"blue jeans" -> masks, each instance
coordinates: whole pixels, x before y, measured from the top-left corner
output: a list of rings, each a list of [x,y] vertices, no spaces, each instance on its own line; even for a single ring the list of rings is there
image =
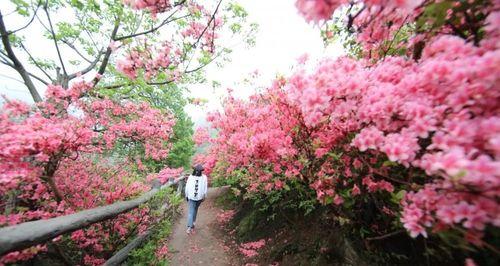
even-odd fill
[[[193,224],[196,220],[198,209],[202,201],[196,201],[189,199],[188,202],[188,217],[187,226],[188,228],[192,228],[194,227]]]

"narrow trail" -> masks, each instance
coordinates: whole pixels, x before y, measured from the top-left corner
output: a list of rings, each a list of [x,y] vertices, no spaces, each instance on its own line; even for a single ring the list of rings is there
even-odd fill
[[[215,206],[215,200],[220,194],[224,192],[224,188],[209,188],[207,198],[200,206],[198,213],[196,224],[196,230],[194,234],[189,235],[186,233],[187,213],[187,204],[183,203],[181,210],[182,215],[175,224],[169,242],[169,250],[172,255],[171,260],[171,265],[179,266],[202,265],[234,265],[231,255],[225,251],[216,219],[216,215],[221,209]]]

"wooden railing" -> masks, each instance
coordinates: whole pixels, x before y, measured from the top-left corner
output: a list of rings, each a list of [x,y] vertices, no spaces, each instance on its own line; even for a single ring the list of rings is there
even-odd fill
[[[23,223],[11,226],[0,228],[0,256],[10,252],[27,248],[34,245],[41,244],[58,236],[63,234],[72,232],[92,224],[110,219],[120,214],[134,209],[147,202],[163,188],[178,184],[178,193],[182,192],[186,176],[184,175],[162,185],[157,181],[152,185],[152,189],[139,197],[128,201],[121,201],[108,205],[82,211],[72,214],[49,219],[33,221]],[[105,265],[117,265],[125,260],[131,250],[139,246],[143,241],[149,237],[149,231],[144,234],[131,241],[125,248],[116,253]]]

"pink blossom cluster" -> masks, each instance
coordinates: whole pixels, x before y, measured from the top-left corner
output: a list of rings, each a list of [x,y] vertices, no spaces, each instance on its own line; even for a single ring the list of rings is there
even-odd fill
[[[245,256],[249,258],[253,257],[258,255],[257,249],[258,250],[265,246],[266,242],[266,240],[264,239],[262,239],[254,242],[249,242],[240,244],[239,251]]]
[[[344,11],[348,10],[348,15],[344,18],[345,26],[352,27],[348,29],[355,33],[356,40],[361,44],[363,56],[372,59],[380,59],[385,57],[390,50],[398,49],[409,55],[422,44],[431,40],[435,35],[444,34],[458,35],[468,40],[475,38],[458,33],[462,29],[470,27],[471,17],[480,17],[486,14],[491,14],[490,18],[484,23],[477,24],[473,26],[479,28],[485,26],[486,31],[493,29],[500,2],[492,1],[487,3],[480,1],[453,1],[448,3],[438,0],[425,1],[419,0],[357,0],[353,1],[339,0],[296,0],[296,7],[305,20],[317,23],[330,20],[336,10]],[[430,15],[437,8],[446,8],[445,13],[439,20],[443,20],[447,23],[436,23],[436,18]],[[408,31],[408,25],[412,24],[421,27],[416,33],[409,35],[407,40],[401,37],[401,33]],[[332,31],[326,31],[328,38],[333,37]]]
[[[333,16],[334,11],[347,4],[353,4],[366,6],[369,9],[380,9],[383,7],[393,12],[396,8],[398,13],[404,10],[411,10],[417,7],[421,4],[422,0],[362,0],[358,1],[336,0],[296,0],[296,6],[302,16],[308,21],[318,22],[323,20],[328,20]]]
[[[155,253],[155,256],[160,259],[164,259],[168,258],[169,254],[170,254],[169,251],[168,245],[167,243],[162,245],[158,248],[157,249]]]
[[[171,168],[167,167],[163,169],[155,176],[163,184],[167,182],[172,179],[179,178],[184,170],[182,167],[178,168]]]
[[[194,139],[195,144],[199,146],[209,141],[210,137],[209,133],[207,128],[198,128],[195,132],[193,136],[193,141]]]
[[[170,0],[123,0],[124,3],[131,6],[133,8],[139,10],[145,9],[151,12],[152,16],[156,18],[156,14],[165,12],[171,9],[172,5]]]
[[[215,46],[214,45],[214,41],[219,38],[219,34],[215,31],[222,26],[223,21],[222,18],[217,17],[211,22],[214,26],[207,26],[207,21],[198,22],[200,21],[194,21],[190,23],[188,27],[181,32],[181,34],[185,40],[196,44],[201,46],[203,50],[210,53],[214,53]],[[209,22],[212,14],[207,14],[207,18]]]
[[[362,63],[344,59],[323,62],[316,73],[305,78],[301,76],[293,78],[289,86],[292,99],[300,105],[310,124],[316,126],[325,123],[324,119],[342,130],[336,134],[361,129],[352,141],[352,145],[362,151],[373,149],[385,153],[389,160],[408,166],[423,168],[428,174],[441,176],[442,185],[459,193],[454,197],[457,204],[469,193],[463,186],[471,187],[489,197],[497,195],[500,182],[498,158],[499,154],[495,144],[499,129],[498,103],[499,95],[498,64],[500,57],[499,51],[475,46],[455,37],[442,37],[437,39],[424,50],[424,61],[417,63],[398,58],[389,58],[373,66],[365,67]],[[312,93],[330,96],[328,100],[320,103],[312,103],[308,100]],[[418,217],[422,218],[421,226],[434,224],[423,216],[415,215],[413,221]],[[468,204],[475,204],[480,197],[468,195]],[[492,224],[499,218],[494,215],[482,221]],[[428,139],[432,142],[426,147],[422,147],[418,140]],[[435,208],[430,213],[446,206],[429,204]],[[436,201],[430,197],[424,197],[423,202]],[[407,199],[414,199],[422,194],[418,193]],[[403,221],[413,220],[404,215]],[[311,84],[315,84],[315,90],[311,90]],[[436,195],[442,195],[443,191]]]
[[[207,118],[215,128],[222,129],[218,133],[218,138],[210,141],[214,144],[211,154],[225,153],[225,160],[230,162],[228,173],[237,168],[246,167],[251,174],[250,178],[257,182],[252,184],[249,190],[255,190],[260,187],[268,190],[282,187],[282,182],[277,179],[273,178],[273,173],[283,173],[290,177],[299,171],[300,163],[291,164],[285,163],[285,158],[295,155],[296,151],[292,144],[292,137],[288,135],[290,128],[281,128],[280,124],[285,123],[285,118],[280,114],[280,110],[275,109],[270,105],[264,104],[268,99],[247,103],[230,97],[226,102],[223,116],[218,113],[211,114]],[[215,158],[209,155],[204,158],[208,162],[214,162]],[[214,167],[215,163],[210,163],[208,168]],[[293,122],[293,115],[289,117]]]
[[[370,192],[374,192],[380,190],[384,190],[389,192],[393,192],[394,188],[392,184],[387,181],[383,180],[376,182],[369,176],[362,178],[362,184],[366,186],[368,191]],[[355,192],[356,187],[353,187],[353,192],[353,193],[357,193]],[[359,188],[357,188],[357,191],[359,191]]]
[[[349,2],[346,0],[296,0],[296,6],[302,16],[308,21],[312,21],[317,22],[321,21],[328,20],[332,17],[334,11],[342,5]]]
[[[226,224],[234,217],[235,213],[235,211],[233,210],[223,210],[219,212],[216,217],[218,223],[222,225]]]
[[[27,260],[34,257],[37,253],[42,252],[47,250],[47,247],[44,245],[37,245],[33,247],[32,248],[19,251],[10,252],[2,257],[0,263],[1,264],[3,265],[9,263],[14,263],[18,261],[22,261]]]
[[[217,14],[214,15],[206,6],[198,4],[194,1],[187,1],[177,5],[176,13],[181,10],[189,14],[181,17],[184,23],[172,24],[168,39],[159,44],[152,44],[154,38],[137,39],[135,41],[122,45],[128,47],[127,51],[116,62],[116,69],[131,79],[143,78],[148,81],[154,80],[162,74],[162,82],[166,79],[169,83],[180,79],[184,71],[190,72],[186,67],[196,58],[201,60],[203,56],[211,55],[215,53],[215,41],[220,37],[218,33],[224,25],[224,20]],[[172,8],[171,0],[122,0],[127,4],[136,9],[147,9],[155,16]],[[203,53],[199,53],[196,48],[200,48]],[[117,46],[114,42],[111,47]],[[184,70],[179,70],[183,67]]]
[[[178,55],[182,52],[179,50],[174,50],[169,42],[162,43],[164,44],[159,47],[154,47],[146,42],[145,40],[144,43],[132,48],[125,56],[125,58],[118,60],[116,65],[117,69],[131,79],[135,79],[138,77],[139,71],[142,71],[145,79],[148,80],[157,75],[160,71],[164,71],[169,74],[169,79],[175,80],[179,78],[179,73],[176,71],[167,70],[178,65]]]

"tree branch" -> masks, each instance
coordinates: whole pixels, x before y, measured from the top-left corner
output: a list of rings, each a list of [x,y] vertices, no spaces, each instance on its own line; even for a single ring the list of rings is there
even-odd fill
[[[45,85],[49,85],[49,82],[46,81],[40,77],[30,72],[27,73],[32,77],[36,79]]]
[[[220,0],[217,5],[216,8],[207,24],[207,25],[202,32],[198,37],[196,41],[192,46],[194,48],[195,48],[208,28],[209,28],[211,23],[215,18],[216,13],[217,13],[221,3],[222,3],[222,0]]]
[[[23,50],[27,53],[29,57],[33,62],[35,65],[36,66],[48,77],[51,82],[53,82],[53,80],[49,74],[41,67],[31,54],[23,44],[21,42],[21,46]]]
[[[14,69],[15,71],[15,67],[12,62],[9,62],[9,59],[6,54],[1,51],[0,52],[0,63],[2,63]],[[43,83],[43,84],[48,85],[48,82],[36,75],[29,72],[27,72],[29,76],[30,76],[38,80]],[[17,81],[24,84],[24,82],[20,80],[10,77],[6,75],[1,75],[3,76]],[[49,78],[50,80],[50,77]]]
[[[41,102],[42,99],[28,73],[13,51],[12,46],[9,39],[9,35],[4,22],[2,14],[0,10],[0,32],[3,46],[8,57],[12,62],[15,70],[19,73],[28,89],[32,97],[35,102]]]
[[[219,53],[215,56],[211,58],[208,62],[197,67],[193,69],[189,70],[186,69],[184,72],[185,74],[190,73],[195,72],[203,68],[211,63],[216,59],[223,53],[221,52]]]
[[[168,16],[163,22],[158,25],[154,27],[149,30],[131,34],[128,35],[115,38],[114,41],[118,41],[143,35],[155,32],[156,31],[165,25],[166,25],[171,22],[187,17],[191,16],[191,14],[183,15],[185,16],[178,17],[171,19],[170,18],[179,10],[177,9]]]
[[[0,73],[1,78],[2,77],[16,81],[22,84],[24,84],[24,83],[23,81],[10,76],[6,75]],[[11,88],[10,90],[12,90]],[[24,92],[23,90],[22,92]]]
[[[215,18],[216,13],[217,13],[221,3],[222,3],[222,0],[220,0],[217,5],[210,19],[207,24],[207,25],[198,37],[196,41],[191,45],[192,48],[196,48],[196,47],[208,28],[209,28],[211,23]],[[190,57],[190,58],[185,68],[185,72],[187,70],[193,58],[194,54]]]
[[[98,54],[94,61],[90,63],[90,65],[86,67],[86,68],[82,70],[69,75],[68,76],[68,80],[70,80],[74,78],[78,75],[80,74],[82,75],[87,73],[93,69],[94,69],[97,64],[100,60],[103,53],[103,50],[100,50]]]
[[[172,80],[168,80],[161,82],[147,82],[148,85],[165,85],[171,83],[175,81],[175,79],[170,79]]]
[[[54,41],[59,60],[64,74],[67,75],[67,73],[61,54],[56,37],[50,17],[48,10],[47,1],[46,2],[44,6],[44,10],[46,14],[49,23],[50,31],[50,32]]]
[[[40,2],[38,2],[35,11],[34,9],[34,13],[30,20],[23,26],[15,30],[10,31],[6,34],[9,35],[15,33],[22,30],[26,28],[33,22],[36,15],[40,6]]]
[[[397,235],[405,232],[405,230],[398,230],[394,232],[393,232],[383,235],[375,237],[371,237],[364,239],[367,241],[381,240]]]
[[[134,83],[130,82],[128,83],[122,83],[116,84],[100,87],[102,89],[114,89],[121,88],[121,87],[134,85]],[[151,81],[153,82],[146,82],[147,85],[154,85],[158,86],[161,85],[165,85],[171,83],[175,81],[175,79],[171,79],[165,81],[157,82]]]
[[[103,60],[100,66],[98,71],[98,75],[103,75],[105,71],[111,55],[112,51],[111,47],[108,46],[106,52],[105,52]],[[111,34],[110,39],[112,40],[115,38],[119,28],[120,24],[120,18],[117,18],[115,22],[115,24]],[[101,78],[96,77],[93,81],[93,86],[96,86],[100,79]]]
[[[355,19],[363,12],[366,7],[365,5],[354,15],[350,14],[351,9],[353,8],[353,4],[352,3],[348,11],[349,15],[348,16],[348,20],[346,28],[348,32],[352,33],[352,26],[354,22]]]
[[[92,63],[92,60],[91,60],[86,57],[71,43],[64,39],[62,39],[62,42],[72,49],[83,59],[89,63]]]
[[[10,60],[9,61],[8,55],[4,53],[0,50],[0,59],[2,59],[1,63],[2,63],[8,66],[13,67],[14,67],[14,66]]]

